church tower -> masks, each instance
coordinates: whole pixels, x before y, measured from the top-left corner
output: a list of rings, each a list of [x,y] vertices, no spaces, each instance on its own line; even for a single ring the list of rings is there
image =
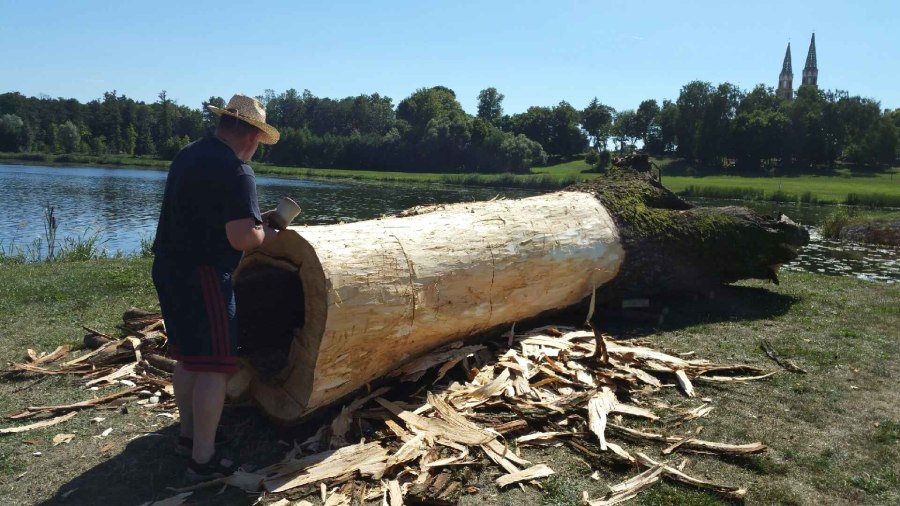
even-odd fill
[[[818,74],[815,41],[815,35],[813,32],[812,36],[802,78],[802,85],[808,85],[817,88],[817,78]]]
[[[787,47],[786,53],[784,58],[782,70],[779,77],[779,81],[777,95],[787,100],[791,100],[793,97],[792,81],[793,79],[790,42]]]

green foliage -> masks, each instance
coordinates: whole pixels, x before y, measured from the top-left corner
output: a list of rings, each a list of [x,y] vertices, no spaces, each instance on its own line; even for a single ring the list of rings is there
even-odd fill
[[[43,251],[43,241],[39,238],[35,238],[30,244],[24,245],[20,245],[13,242],[7,243],[0,241],[0,265],[9,264],[21,264],[38,262],[42,259]]]
[[[415,134],[423,137],[431,122],[441,122],[446,123],[459,121],[466,116],[453,91],[443,86],[436,86],[431,88],[421,88],[400,102],[397,107],[397,118],[407,122]]]
[[[714,88],[709,82],[695,81],[683,86],[676,104],[664,102],[642,137],[646,148],[653,154],[669,153],[673,145],[678,156],[709,166],[722,166],[726,159],[736,159],[738,169],[754,172],[771,170],[776,164],[785,167],[814,167],[833,164],[840,158],[860,165],[891,164],[896,163],[900,142],[900,132],[893,111],[881,111],[877,102],[840,91],[827,91],[802,86],[793,100],[784,100],[776,96],[773,88],[760,85],[747,94],[728,82]],[[629,138],[624,119],[620,137]],[[644,101],[648,116],[653,105]],[[643,128],[646,115],[638,123]]]
[[[498,125],[503,115],[502,102],[505,96],[498,92],[496,88],[490,87],[479,92],[478,99],[478,106],[477,117],[484,120],[490,124],[496,126]]]
[[[562,158],[569,158],[584,151],[588,144],[586,136],[579,126],[581,120],[579,111],[573,108],[569,103],[562,101],[555,107],[531,107],[524,113],[513,115],[510,120],[510,130],[517,134],[522,134],[539,143],[548,154]]]
[[[610,152],[605,150],[601,151],[592,150],[585,156],[585,162],[591,165],[591,172],[601,172],[609,167],[611,156]]]
[[[452,90],[441,85],[417,90],[394,107],[392,99],[376,93],[336,99],[315,97],[310,91],[290,89],[282,93],[266,90],[259,98],[266,108],[268,120],[282,132],[282,141],[274,146],[260,146],[255,159],[259,162],[322,168],[357,168],[367,170],[517,172],[545,163],[544,156],[556,162],[573,158],[586,151],[589,142],[604,152],[612,135],[621,151],[641,146],[652,155],[674,154],[707,167],[771,175],[786,168],[831,167],[840,160],[871,166],[896,164],[900,150],[900,111],[881,110],[879,102],[841,92],[801,87],[792,101],[779,98],[771,87],[758,86],[748,93],[731,84],[694,81],[683,86],[676,101],[650,99],[618,114],[595,97],[581,112],[564,101],[552,107],[533,107],[512,116],[503,116],[503,95],[491,86],[479,92],[477,116],[465,113]],[[169,160],[186,144],[214,131],[217,116],[207,110],[206,105],[225,106],[223,97],[210,96],[199,110],[177,104],[163,90],[155,103],[136,102],[113,90],[84,105],[73,99],[28,98],[16,92],[0,94],[0,151],[119,157],[159,157]],[[519,134],[540,146],[524,143]]]
[[[593,142],[594,147],[602,151],[607,151],[607,142],[612,132],[615,109],[609,106],[600,103],[595,96],[587,107],[581,113],[581,125]]]
[[[678,109],[675,103],[664,99],[662,107],[654,122],[657,128],[651,131],[651,136],[648,140],[647,150],[654,154],[661,154],[674,152],[676,143],[676,130],[678,118]]]
[[[68,120],[58,127],[58,141],[64,153],[74,153],[80,149],[81,141],[81,134],[79,129],[72,121]]]
[[[101,236],[102,230],[95,230],[87,229],[80,235],[76,237],[66,237],[63,241],[55,257],[57,261],[66,262],[73,262],[94,260],[109,257],[108,252],[103,246],[106,242]]]
[[[10,152],[17,151],[23,146],[25,131],[25,126],[22,118],[14,114],[3,114],[0,118],[0,151],[6,151]]]
[[[636,140],[641,137],[641,126],[640,126],[637,113],[633,110],[622,110],[616,116],[613,131],[615,141],[619,143],[619,151],[622,152],[633,150]]]
[[[648,140],[654,121],[659,114],[660,108],[656,100],[650,99],[641,102],[636,112],[635,120],[635,125],[638,135],[643,141],[646,146]]]
[[[844,203],[848,205],[870,207],[900,207],[900,196],[896,195],[879,193],[849,193]]]
[[[849,225],[852,219],[851,213],[845,208],[842,207],[837,209],[826,217],[821,226],[821,233],[824,237],[833,238],[835,239],[840,237],[842,230],[848,225]]]
[[[190,138],[186,136],[181,137],[173,136],[167,139],[160,153],[163,158],[168,159],[173,159],[178,152],[185,146],[190,143]]]
[[[202,117],[198,111],[176,104],[161,93],[159,103],[149,104],[137,102],[113,91],[102,94],[102,98],[83,104],[73,99],[27,98],[18,93],[0,94],[0,116],[7,114],[17,115],[24,120],[20,147],[50,153],[90,153],[96,155],[154,155],[170,136],[197,138],[203,133]],[[168,131],[167,135],[160,137],[160,131]],[[0,146],[0,150],[7,150],[7,146]]]
[[[152,249],[154,238],[152,237],[141,235],[140,240],[140,247],[137,255],[142,258],[149,258],[154,256]]]

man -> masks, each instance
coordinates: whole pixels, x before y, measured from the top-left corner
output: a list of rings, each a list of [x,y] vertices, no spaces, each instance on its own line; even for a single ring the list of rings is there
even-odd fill
[[[237,333],[231,276],[244,251],[260,247],[276,235],[258,208],[254,172],[248,164],[260,143],[273,144],[281,137],[276,129],[266,123],[264,107],[253,98],[235,94],[224,109],[208,106],[220,119],[214,136],[188,145],[177,154],[170,167],[153,250],[155,257],[152,272],[169,340],[169,353],[176,361],[173,383],[181,422],[177,453],[192,456],[185,476],[191,481],[203,481],[223,476],[229,471],[221,467],[215,453],[216,433],[223,407],[228,376],[237,371]]]

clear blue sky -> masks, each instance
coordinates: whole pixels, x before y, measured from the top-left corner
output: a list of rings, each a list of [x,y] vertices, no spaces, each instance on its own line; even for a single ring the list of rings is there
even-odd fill
[[[820,87],[876,98],[887,108],[900,108],[900,2],[895,0],[859,1],[589,1],[558,0],[553,2],[511,1],[321,1],[215,2],[196,0],[175,2],[0,0],[0,92],[15,91],[90,101],[113,89],[135,99],[152,102],[163,88],[176,102],[197,108],[211,94],[227,98],[235,91],[257,96],[265,90],[308,89],[319,97],[339,97],[376,92],[392,97],[395,104],[418,88],[440,84],[455,90],[464,108],[474,114],[479,90],[492,85],[505,95],[504,111],[518,113],[533,105],[553,105],[564,99],[581,109],[595,96],[617,109],[635,108],[642,99],[676,99],[681,86],[692,80],[728,81],[748,89],[759,83],[776,86],[786,44],[792,42],[795,87],[799,84],[812,30],[816,32]]]

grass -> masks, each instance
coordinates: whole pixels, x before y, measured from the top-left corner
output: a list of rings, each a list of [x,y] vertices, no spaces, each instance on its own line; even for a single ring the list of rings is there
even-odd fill
[[[16,153],[0,152],[0,163],[17,163],[21,162],[30,164],[51,165],[103,165],[158,169],[166,169],[169,165],[170,161],[141,157],[121,155],[106,155],[66,154],[26,153]]]
[[[60,240],[55,240],[55,235],[50,238],[36,238],[29,244],[7,243],[0,241],[0,265],[7,264],[18,264],[39,262],[48,260],[50,256],[47,245],[51,239],[55,246],[51,260],[55,262],[78,262],[106,258],[112,256],[120,257],[124,256],[120,251],[112,255],[104,246],[106,241],[101,236],[103,230],[88,228],[77,237],[66,237]],[[145,245],[146,240],[142,238],[139,256],[151,256],[149,245]]]
[[[769,381],[737,385],[697,385],[700,397],[710,396],[715,409],[710,417],[691,422],[683,431],[703,426],[703,438],[733,442],[763,441],[771,447],[767,454],[746,459],[693,456],[685,471],[719,482],[749,487],[748,504],[896,504],[900,499],[900,412],[898,329],[900,325],[900,287],[840,277],[784,272],[779,286],[747,281],[719,291],[713,299],[682,297],[667,300],[667,321],[655,328],[607,319],[606,332],[646,338],[661,349],[696,352],[697,357],[776,368],[759,349],[760,338],[767,337],[779,353],[809,371],[806,375],[780,373]],[[136,504],[169,496],[165,486],[180,486],[185,463],[171,454],[175,431],[174,422],[128,404],[126,414],[113,411],[83,413],[64,425],[0,437],[0,503],[30,504],[61,500],[58,494],[75,489],[69,503]],[[149,276],[150,259],[130,258],[79,262],[0,265],[0,362],[21,360],[26,347],[48,352],[62,343],[79,344],[84,325],[112,332],[127,307],[156,308],[156,298]],[[605,458],[587,459],[561,447],[522,451],[557,470],[543,493],[532,488],[498,491],[491,487],[496,474],[475,468],[467,480],[481,489],[480,494],[464,495],[461,504],[578,505],[582,489],[595,498],[604,495],[607,486],[635,474]],[[246,425],[236,459],[263,465],[282,457],[286,448],[277,442],[309,437],[303,428],[279,428],[263,420],[255,410],[232,408],[226,411],[226,422]],[[27,405],[68,403],[94,395],[68,377],[0,379],[0,413],[8,413]],[[724,504],[713,495],[664,483],[639,496],[634,504]],[[196,494],[197,503],[250,504],[253,500],[231,489],[218,496],[217,489]],[[73,443],[53,447],[50,440],[57,433],[77,433]],[[670,402],[691,403],[672,390],[663,397]],[[627,445],[661,459],[658,448]],[[93,438],[109,426],[115,430],[105,439]],[[88,421],[97,415],[107,419],[99,424]],[[600,471],[600,481],[589,478],[594,469]]]
[[[721,175],[697,177],[677,176],[667,176],[664,172],[663,181],[664,185],[676,193],[690,197],[729,198],[748,200],[759,200],[829,204],[844,204],[880,207],[900,207],[900,176],[893,173],[885,173],[861,176],[813,176],[777,177],[750,177]]]

